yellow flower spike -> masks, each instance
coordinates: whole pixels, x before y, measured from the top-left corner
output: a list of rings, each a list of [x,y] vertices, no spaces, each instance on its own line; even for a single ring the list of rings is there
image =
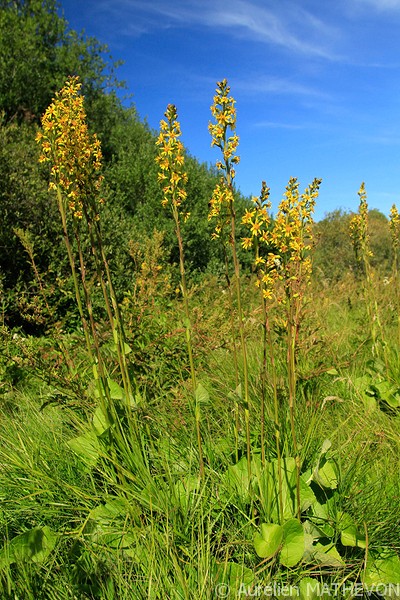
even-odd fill
[[[160,168],[157,179],[161,182],[169,182],[163,189],[164,197],[162,201],[162,206],[165,207],[170,204],[177,209],[186,198],[186,194],[184,187],[187,182],[187,175],[184,169],[184,146],[180,140],[181,132],[180,124],[177,119],[177,111],[175,105],[169,104],[165,113],[166,120],[160,121],[160,132],[155,144],[159,147],[156,161]]]
[[[350,222],[350,235],[356,257],[359,262],[365,260],[365,257],[372,257],[373,254],[370,248],[370,241],[368,227],[368,211],[367,196],[364,181],[360,187],[358,193],[360,200],[358,214],[354,215]]]
[[[392,240],[393,247],[396,251],[399,245],[400,235],[400,216],[397,208],[395,204],[393,204],[390,211],[390,229]]]
[[[70,77],[63,88],[56,94],[54,99],[42,117],[42,131],[36,135],[36,141],[41,144],[43,153],[40,157],[40,163],[49,162],[51,165],[49,190],[56,190],[59,186],[65,197],[73,197],[75,202],[69,202],[69,207],[75,218],[82,219],[83,208],[92,215],[96,215],[95,193],[100,187],[103,176],[99,175],[102,157],[100,143],[96,135],[90,136],[86,123],[86,115],[83,104],[84,98],[79,94],[82,86],[77,77]]]
[[[301,280],[303,284],[307,284],[311,275],[311,262],[306,255],[313,245],[312,216],[321,180],[315,179],[302,195],[299,194],[299,185],[297,179],[291,178],[286,188],[284,197],[279,206],[273,229],[269,240],[275,248],[275,255],[270,254],[268,264],[270,269],[279,272],[279,278],[284,280],[287,293],[294,285],[298,285]],[[297,292],[291,291],[293,298]],[[301,273],[297,272],[301,267]]]

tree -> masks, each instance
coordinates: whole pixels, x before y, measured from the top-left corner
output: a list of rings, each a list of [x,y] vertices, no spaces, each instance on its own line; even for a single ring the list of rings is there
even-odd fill
[[[84,85],[84,93],[90,103],[99,98],[105,89],[114,89],[118,84],[114,76],[114,63],[105,61],[103,57],[108,48],[93,38],[87,38],[69,29],[66,20],[58,14],[59,4],[54,0],[0,0],[0,71],[2,75],[0,81],[0,112],[4,113],[7,121],[11,119],[37,121],[50,102],[56,90],[62,87],[68,75],[79,75]]]
[[[331,282],[341,280],[348,271],[357,272],[358,268],[349,234],[352,214],[340,210],[336,210],[327,214],[325,218],[314,225],[318,242],[314,259],[314,270],[316,277],[325,279]],[[379,270],[381,274],[387,273],[389,268],[391,255],[391,244],[388,220],[384,214],[376,209],[371,209],[368,214],[370,241],[372,253],[371,266]]]
[[[78,75],[81,81],[89,127],[99,138],[102,143],[105,205],[102,216],[102,229],[119,299],[130,288],[135,276],[135,266],[129,253],[129,242],[149,239],[155,229],[163,232],[164,258],[172,264],[178,263],[178,251],[173,222],[161,205],[162,194],[157,178],[155,134],[139,117],[134,107],[124,108],[117,95],[117,90],[122,84],[115,79],[115,63],[104,55],[106,48],[94,39],[87,39],[69,28],[55,0],[0,0],[0,67],[2,74],[0,81],[0,283],[3,288],[3,299],[10,308],[7,318],[9,324],[26,326],[27,321],[21,308],[21,302],[36,295],[37,287],[27,255],[14,229],[28,230],[34,245],[37,268],[53,291],[52,300],[56,319],[68,318],[71,322],[72,294],[54,199],[47,191],[48,168],[38,164],[39,150],[34,140],[41,116],[69,75]],[[202,273],[211,265],[215,273],[223,260],[220,246],[210,239],[210,226],[207,219],[208,205],[216,179],[216,172],[189,155],[186,162],[189,178],[187,186],[187,209],[192,215],[185,225],[185,256],[189,274]],[[238,223],[246,202],[238,194]]]

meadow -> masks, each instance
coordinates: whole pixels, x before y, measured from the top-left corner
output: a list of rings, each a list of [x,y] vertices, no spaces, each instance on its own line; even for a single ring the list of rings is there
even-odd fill
[[[168,106],[154,145],[160,195],[159,210],[168,214],[175,237],[175,261],[171,261],[164,247],[169,233],[155,228],[151,235],[128,242],[136,277],[123,291],[113,283],[118,269],[103,232],[107,198],[101,140],[89,129],[80,80],[71,76],[50,103],[36,132],[40,168],[45,169],[65,264],[69,270],[68,305],[62,322],[56,298],[62,298],[39,268],[34,244],[28,230],[14,230],[35,281],[34,321],[47,326],[45,332],[14,325],[8,314],[10,301],[3,296],[1,351],[0,488],[0,590],[3,599],[193,599],[258,597],[345,598],[360,596],[392,598],[400,596],[400,499],[399,454],[400,362],[399,215],[395,206],[383,224],[390,244],[385,265],[374,262],[374,225],[364,184],[359,188],[359,212],[348,217],[343,235],[354,256],[352,267],[331,278],[321,270],[321,247],[325,239],[312,216],[321,183],[317,178],[302,192],[298,180],[290,179],[276,213],[272,214],[269,187],[262,181],[260,196],[238,204],[234,171],[240,168],[235,102],[226,79],[217,84],[208,128],[216,155],[216,174],[205,227],[222,256],[219,269],[195,274],[187,260],[192,215],[186,198],[191,176],[175,105]]]

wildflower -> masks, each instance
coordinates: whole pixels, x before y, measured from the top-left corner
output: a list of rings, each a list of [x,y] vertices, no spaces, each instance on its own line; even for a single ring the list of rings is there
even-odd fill
[[[299,194],[299,185],[296,178],[290,178],[284,197],[279,205],[276,217],[272,225],[268,212],[270,207],[269,196],[269,190],[264,182],[256,208],[257,218],[263,227],[254,232],[254,223],[252,223],[253,240],[257,246],[256,266],[261,265],[258,272],[263,284],[264,296],[268,299],[279,281],[283,281],[286,292],[295,295],[299,292],[294,290],[294,286],[309,282],[312,266],[310,258],[306,254],[311,249],[313,236],[312,227],[313,222],[312,215],[321,180],[315,179],[302,195]],[[268,250],[265,259],[265,263],[261,263],[258,258],[264,247]]]
[[[209,220],[216,218],[217,222],[212,238],[220,238],[220,234],[224,228],[229,223],[233,208],[234,199],[233,190],[233,181],[236,174],[234,166],[238,164],[241,159],[235,154],[239,143],[239,138],[235,132],[236,128],[236,116],[235,101],[230,95],[230,88],[227,83],[226,79],[217,83],[217,89],[211,111],[216,123],[209,123],[209,129],[212,139],[211,145],[220,148],[224,161],[218,160],[216,164],[218,170],[222,172],[222,176],[213,193],[210,203]],[[229,131],[232,135],[227,135]]]
[[[361,261],[373,256],[373,254],[370,248],[370,244],[368,228],[368,211],[367,196],[364,182],[363,182],[358,192],[360,200],[358,214],[354,215],[350,223],[350,235],[357,260]]]
[[[263,182],[261,192],[259,197],[253,197],[252,200],[255,206],[252,210],[247,210],[242,219],[242,224],[247,225],[250,231],[251,237],[245,237],[242,241],[242,245],[246,250],[254,246],[256,253],[254,264],[257,270],[258,278],[255,285],[260,286],[260,281],[263,289],[263,294],[265,298],[270,298],[272,294],[271,288],[275,280],[274,276],[270,276],[270,267],[268,258],[263,256],[264,247],[270,248],[271,240],[270,230],[271,220],[268,211],[271,206],[269,199],[269,193],[270,191],[265,182]]]
[[[41,144],[42,153],[39,159],[41,163],[49,162],[51,166],[49,190],[55,190],[59,189],[68,200],[68,207],[75,218],[81,219],[84,210],[93,213],[92,217],[97,218],[97,210],[94,202],[94,198],[101,187],[103,177],[100,173],[102,166],[101,144],[96,135],[90,135],[87,126],[84,105],[84,99],[80,92],[82,85],[77,77],[70,77],[61,91],[56,94],[54,99],[42,117],[42,131],[37,133],[36,141]]]
[[[230,211],[234,201],[233,190],[227,186],[223,178],[222,178],[215,188],[209,204],[209,208],[208,221],[215,217],[217,220],[213,235],[213,239],[218,238],[222,232],[225,226],[229,225],[230,219]]]
[[[400,216],[397,208],[395,204],[393,204],[390,213],[390,228],[392,240],[393,249],[397,250],[399,245],[400,233]]]
[[[242,246],[244,249],[248,249],[252,247],[253,241],[251,237],[246,237],[242,239]]]
[[[163,189],[163,196],[162,204],[165,208],[170,202],[174,210],[178,209],[187,196],[184,187],[188,180],[187,175],[184,169],[184,147],[180,139],[181,133],[180,124],[177,119],[177,112],[176,108],[173,104],[169,104],[165,113],[166,120],[160,121],[160,132],[155,144],[159,147],[158,155],[156,159],[160,169],[158,178],[161,183],[165,182]],[[189,214],[187,212],[184,221],[188,218]]]

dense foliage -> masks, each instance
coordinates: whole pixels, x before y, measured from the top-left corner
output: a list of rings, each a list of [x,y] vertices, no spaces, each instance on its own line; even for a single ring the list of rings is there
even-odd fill
[[[48,170],[38,164],[39,151],[34,140],[40,118],[46,107],[69,75],[78,75],[82,83],[90,128],[97,133],[102,143],[107,202],[104,211],[104,238],[120,296],[131,286],[135,276],[135,266],[129,254],[129,243],[151,235],[154,230],[164,231],[164,250],[171,264],[178,263],[178,251],[172,219],[160,206],[161,192],[157,182],[155,135],[132,107],[124,108],[116,94],[122,84],[114,76],[114,65],[106,56],[107,49],[93,39],[87,39],[69,29],[66,21],[60,17],[57,4],[52,0],[43,1],[27,0],[16,2],[2,2],[0,6],[0,63],[3,69],[0,84],[0,109],[2,116],[0,127],[0,169],[1,269],[4,301],[10,309],[6,318],[8,323],[39,331],[44,329],[45,321],[37,317],[35,305],[39,303],[33,270],[25,250],[14,230],[28,231],[33,244],[36,266],[50,292],[55,318],[71,320],[69,296],[71,289],[54,208],[47,192]],[[210,241],[207,208],[216,175],[212,170],[188,156],[188,209],[194,217],[187,226],[185,253],[189,270],[193,275],[203,273],[209,268],[216,272],[220,271],[221,249]]]

